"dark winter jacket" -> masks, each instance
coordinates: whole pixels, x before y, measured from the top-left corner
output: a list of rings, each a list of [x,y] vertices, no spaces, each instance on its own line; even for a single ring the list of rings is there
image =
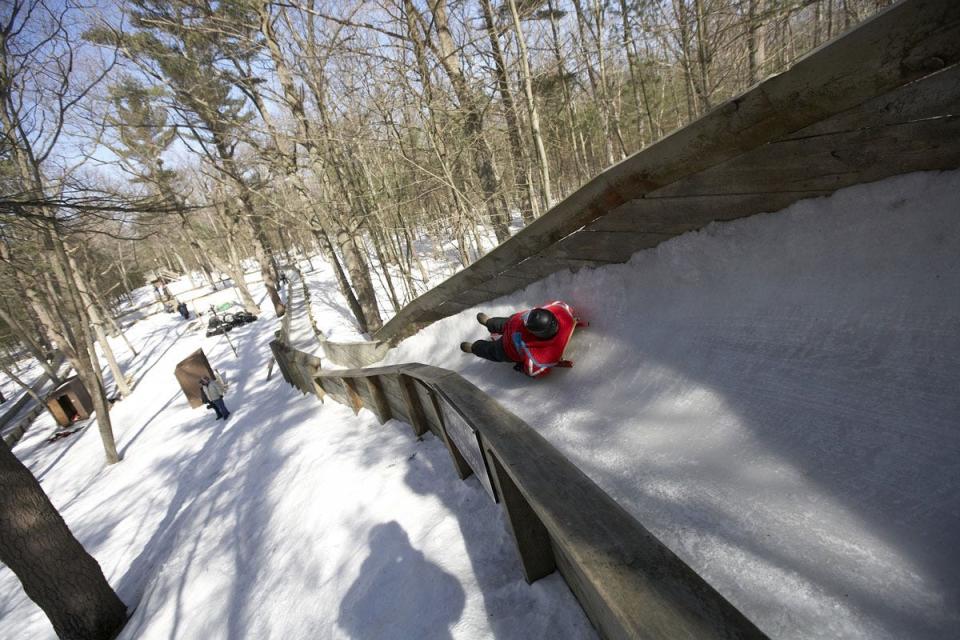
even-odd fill
[[[573,309],[563,301],[555,301],[541,307],[550,311],[556,316],[559,327],[555,336],[547,340],[541,340],[525,328],[525,319],[530,310],[511,315],[504,328],[503,337],[503,345],[505,353],[510,360],[521,364],[521,371],[532,378],[545,375],[562,360],[564,351],[576,325]]]

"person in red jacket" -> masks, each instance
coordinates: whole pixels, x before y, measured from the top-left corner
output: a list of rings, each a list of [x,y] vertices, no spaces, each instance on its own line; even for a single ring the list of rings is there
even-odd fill
[[[477,320],[488,329],[495,338],[491,340],[480,340],[460,343],[461,351],[495,362],[514,361],[514,369],[532,377],[544,376],[554,367],[572,367],[572,362],[563,359],[563,352],[576,326],[585,326],[575,317],[572,307],[561,301],[555,301],[543,306],[514,314],[509,317],[490,317],[483,313],[478,313]]]

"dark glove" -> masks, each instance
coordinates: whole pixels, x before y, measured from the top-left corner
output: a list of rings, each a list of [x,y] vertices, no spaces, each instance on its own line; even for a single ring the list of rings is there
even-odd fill
[[[516,363],[513,368],[515,371],[519,372],[523,372],[523,368],[522,363]]]

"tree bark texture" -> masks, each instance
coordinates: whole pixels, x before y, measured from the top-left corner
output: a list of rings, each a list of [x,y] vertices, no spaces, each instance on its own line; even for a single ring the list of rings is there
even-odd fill
[[[126,607],[109,585],[98,563],[75,538],[32,474],[16,457],[5,443],[0,442],[0,536],[0,560],[16,574],[26,593],[46,614],[59,638],[66,640],[110,640],[121,630],[127,619]]]

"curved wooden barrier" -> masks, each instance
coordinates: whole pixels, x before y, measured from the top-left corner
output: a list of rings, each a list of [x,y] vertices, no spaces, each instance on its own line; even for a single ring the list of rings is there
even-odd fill
[[[522,288],[554,272],[627,261],[633,253],[713,222],[777,211],[800,199],[827,195],[841,188],[908,172],[960,168],[960,3],[955,0],[905,0],[802,58],[787,71],[762,82],[695,121],[598,175],[534,222],[466,268],[411,302],[375,333],[371,343],[325,344],[328,358],[343,366],[364,366],[380,360],[388,348],[432,322]]]
[[[475,473],[488,496],[502,506],[516,545],[524,578],[530,583],[558,569],[602,638],[762,638],[767,637],[752,623],[531,427],[456,373],[428,365],[410,364],[365,369],[321,370],[319,359],[276,342],[270,344],[285,379],[303,392],[331,398],[355,409],[369,408],[382,423],[394,418],[410,425],[416,437],[431,431],[447,445],[454,470],[462,480]]]
[[[519,289],[556,271],[627,261],[633,253],[709,223],[782,209],[797,200],[829,194],[840,188],[908,172],[960,168],[960,3],[953,0],[905,0],[798,61],[789,71],[766,80],[685,127],[602,173],[487,255],[407,305],[366,343],[323,343],[327,359],[356,368],[377,361],[390,346],[432,322]],[[529,426],[456,373],[420,364],[321,371],[319,358],[276,342],[270,344],[286,380],[302,391],[373,411],[382,422],[394,417],[411,425],[416,436],[431,431],[444,440],[461,479],[475,473],[490,497],[502,505],[512,531],[526,580],[533,581],[558,568],[595,626],[604,638],[763,638],[763,633]]]

